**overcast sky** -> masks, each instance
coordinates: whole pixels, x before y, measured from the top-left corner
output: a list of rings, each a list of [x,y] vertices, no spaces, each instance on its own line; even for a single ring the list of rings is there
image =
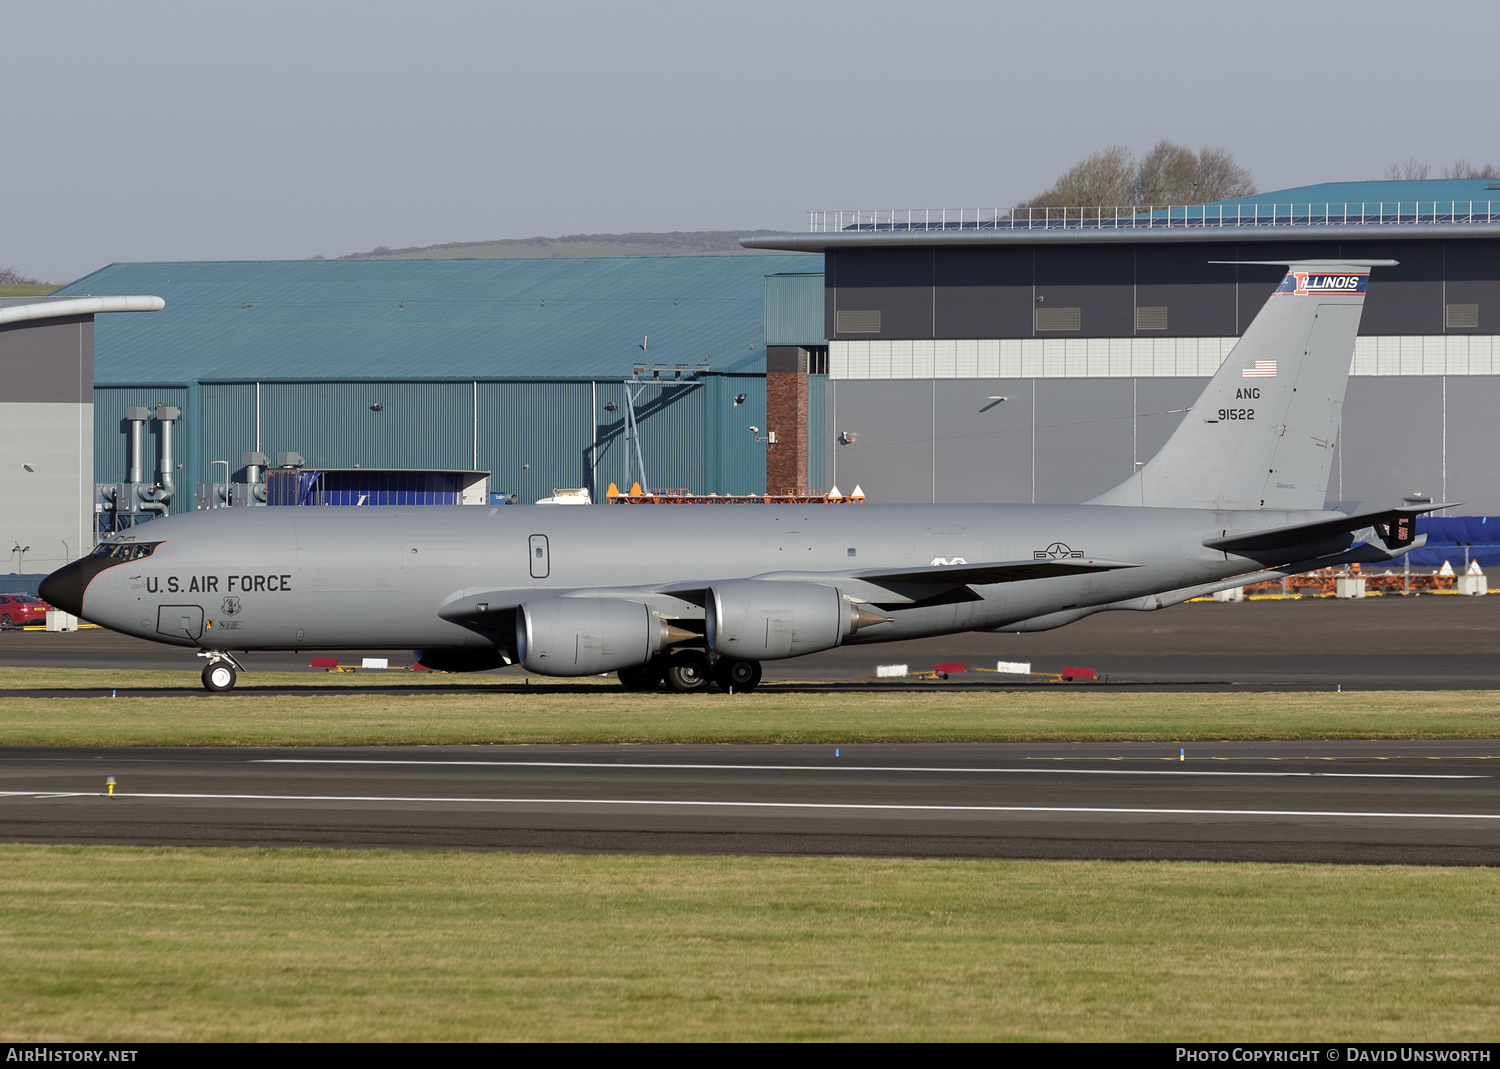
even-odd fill
[[[373,248],[565,233],[805,227],[808,208],[1006,205],[1039,192],[1082,155],[1116,142],[1142,152],[1158,139],[1230,148],[1265,190],[1322,181],[1378,178],[1389,163],[1412,154],[1440,166],[1459,156],[1500,163],[1500,124],[1493,122],[1494,6],[1481,3],[1035,3],[1014,6],[985,2],[524,3],[442,2],[66,3],[6,5],[0,42],[0,77],[8,107],[0,124],[0,263],[50,281],[67,281],[113,261],[328,257]]]

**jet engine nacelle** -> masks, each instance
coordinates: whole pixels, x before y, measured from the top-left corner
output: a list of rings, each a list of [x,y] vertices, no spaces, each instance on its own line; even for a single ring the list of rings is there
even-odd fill
[[[763,580],[737,580],[714,585],[709,591],[706,607],[707,643],[712,651],[741,660],[768,660],[789,658],[836,647],[860,628],[889,620],[846,600],[836,588],[815,583]]]
[[[535,600],[521,605],[516,614],[517,660],[529,670],[545,675],[574,676],[597,674],[646,663],[668,644],[693,635],[670,624],[642,603],[615,599],[556,597]]]

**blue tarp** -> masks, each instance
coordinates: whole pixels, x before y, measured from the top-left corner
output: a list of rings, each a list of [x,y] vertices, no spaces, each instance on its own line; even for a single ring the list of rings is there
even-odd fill
[[[1427,535],[1426,547],[1409,554],[1412,567],[1437,568],[1447,561],[1458,571],[1462,571],[1467,561],[1478,560],[1482,569],[1500,567],[1500,517],[1424,517],[1417,520],[1417,533]],[[1487,522],[1495,518],[1496,524],[1492,526]]]

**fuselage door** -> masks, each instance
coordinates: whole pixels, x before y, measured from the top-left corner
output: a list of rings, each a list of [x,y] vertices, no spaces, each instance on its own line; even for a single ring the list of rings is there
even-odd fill
[[[549,575],[550,567],[548,539],[546,535],[535,534],[530,536],[529,541],[530,573],[531,577],[537,579],[546,579]]]
[[[158,611],[157,630],[160,634],[197,640],[203,632],[204,614],[203,608],[198,605],[160,605]]]

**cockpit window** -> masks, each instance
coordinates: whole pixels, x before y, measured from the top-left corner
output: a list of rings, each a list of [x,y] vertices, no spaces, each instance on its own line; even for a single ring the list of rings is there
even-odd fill
[[[111,558],[118,562],[127,562],[150,556],[161,543],[101,543],[94,550],[92,555]]]

